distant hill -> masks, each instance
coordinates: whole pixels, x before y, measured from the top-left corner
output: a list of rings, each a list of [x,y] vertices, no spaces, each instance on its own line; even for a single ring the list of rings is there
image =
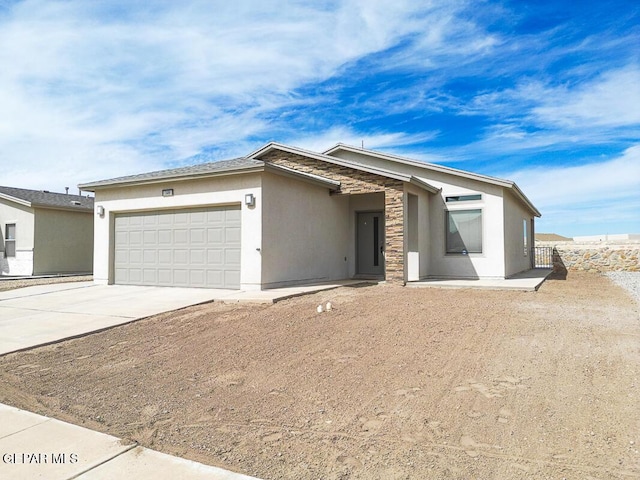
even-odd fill
[[[571,241],[574,239],[567,237],[566,237],[553,233],[535,233],[535,240],[538,241]]]

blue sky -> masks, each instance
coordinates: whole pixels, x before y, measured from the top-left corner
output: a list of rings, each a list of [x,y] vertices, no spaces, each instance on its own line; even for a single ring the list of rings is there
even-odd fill
[[[113,1],[0,0],[0,184],[57,191],[82,182],[244,155],[272,140],[318,151],[343,142],[516,181],[543,214],[536,231],[574,235],[608,233],[640,233],[640,5],[637,1],[577,2],[565,0],[528,2],[363,0],[333,1]]]

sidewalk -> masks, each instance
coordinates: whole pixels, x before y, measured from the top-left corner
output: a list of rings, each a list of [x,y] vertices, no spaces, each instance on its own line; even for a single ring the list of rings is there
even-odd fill
[[[115,437],[5,405],[0,403],[0,480],[28,480],[35,479],[58,480],[96,480],[129,479],[144,480],[148,479],[221,480],[257,480],[252,477],[168,455],[133,444],[127,444]]]
[[[552,269],[532,269],[505,279],[441,279],[435,278],[408,282],[406,287],[419,288],[425,288],[429,287],[442,288],[465,288],[480,289],[503,290],[537,291],[548,276],[552,273]]]

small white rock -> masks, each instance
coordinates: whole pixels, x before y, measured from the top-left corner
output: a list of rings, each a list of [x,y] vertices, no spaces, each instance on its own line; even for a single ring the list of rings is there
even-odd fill
[[[318,313],[322,313],[323,311],[323,307],[322,305],[318,305],[317,310]]]
[[[326,311],[330,311],[332,310],[332,306],[331,302],[327,302],[326,305]]]

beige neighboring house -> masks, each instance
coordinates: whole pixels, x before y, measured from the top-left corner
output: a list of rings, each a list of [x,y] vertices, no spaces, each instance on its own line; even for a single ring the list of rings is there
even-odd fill
[[[379,278],[398,284],[428,278],[505,278],[531,268],[535,218],[541,215],[514,182],[340,144],[321,154],[277,143],[270,143],[245,157],[82,184],[79,188],[96,193],[94,280],[106,284],[186,286],[251,290],[351,278]]]
[[[93,266],[93,198],[73,195],[0,186],[0,275],[22,276],[75,273],[91,273]]]

